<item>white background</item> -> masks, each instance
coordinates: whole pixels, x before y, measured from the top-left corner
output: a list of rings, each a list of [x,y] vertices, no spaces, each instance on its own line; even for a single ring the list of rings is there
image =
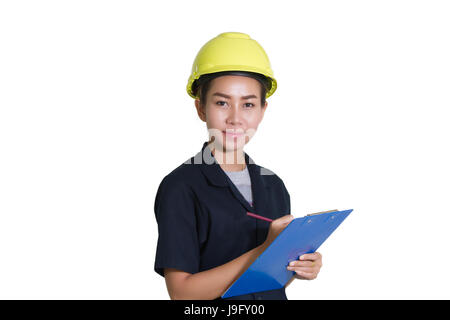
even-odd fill
[[[294,217],[316,211],[354,208],[354,212],[319,250],[325,263],[316,281],[295,281],[287,290],[288,299],[449,299],[450,156],[449,145],[450,93],[450,5],[444,1],[227,1],[1,1],[0,11],[0,299],[169,299],[163,278],[153,271],[157,232],[153,208],[157,187],[164,176],[199,151],[207,136],[206,126],[195,113],[194,103],[184,89],[199,47],[220,33],[230,31],[245,32],[262,45],[269,56],[279,85],[255,137],[244,149],[256,162],[280,175],[290,192]]]

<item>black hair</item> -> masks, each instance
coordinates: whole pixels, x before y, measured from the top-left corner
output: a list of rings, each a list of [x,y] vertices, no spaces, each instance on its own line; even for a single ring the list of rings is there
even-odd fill
[[[261,74],[252,72],[244,71],[222,71],[224,72],[219,72],[201,75],[199,79],[195,80],[192,85],[192,91],[195,96],[199,98],[202,106],[206,106],[206,96],[210,86],[211,81],[216,78],[221,76],[228,75],[234,75],[245,76],[253,78],[259,81],[261,85],[261,107],[265,106],[266,96],[266,92],[270,90],[272,83],[269,78]]]

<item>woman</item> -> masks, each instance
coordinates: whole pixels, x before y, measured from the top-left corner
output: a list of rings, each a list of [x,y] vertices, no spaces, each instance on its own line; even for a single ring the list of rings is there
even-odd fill
[[[294,218],[290,214],[290,196],[283,182],[276,174],[256,164],[242,149],[255,133],[268,106],[266,99],[275,92],[277,84],[274,78],[267,55],[259,44],[245,33],[227,32],[219,35],[205,44],[197,54],[187,86],[187,93],[195,99],[195,105],[199,118],[206,123],[209,134],[209,141],[203,143],[201,151],[164,177],[158,189],[155,201],[155,210],[159,234],[154,270],[165,278],[169,294],[172,299],[218,299],[234,281],[239,277],[289,223]],[[294,271],[298,279],[315,279],[321,267],[321,254],[305,254],[288,269]],[[231,299],[286,299],[285,288],[240,296]],[[275,221],[269,222],[248,216],[246,212],[253,212]]]

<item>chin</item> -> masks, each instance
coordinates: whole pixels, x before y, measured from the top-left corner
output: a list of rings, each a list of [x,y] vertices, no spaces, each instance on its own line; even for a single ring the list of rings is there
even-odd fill
[[[244,140],[240,141],[231,141],[227,140],[223,142],[224,149],[227,151],[233,151],[243,149],[246,143]]]

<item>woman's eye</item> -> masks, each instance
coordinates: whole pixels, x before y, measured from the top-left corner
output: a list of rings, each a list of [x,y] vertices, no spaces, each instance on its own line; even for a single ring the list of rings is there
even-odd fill
[[[227,102],[225,101],[217,101],[216,104],[220,106],[225,106]],[[255,105],[252,103],[246,103],[245,106],[247,108],[251,108]]]

